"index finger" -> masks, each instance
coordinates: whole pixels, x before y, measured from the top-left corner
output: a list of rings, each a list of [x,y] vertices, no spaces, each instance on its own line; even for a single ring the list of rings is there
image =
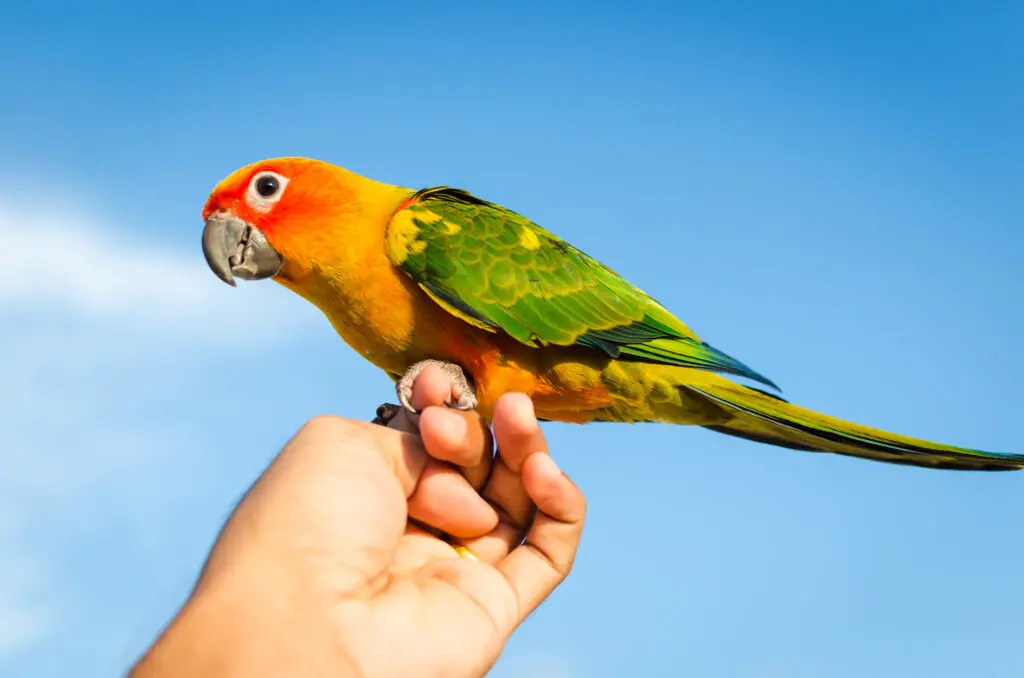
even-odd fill
[[[523,543],[510,552],[497,566],[514,592],[518,604],[519,624],[570,574],[581,541],[586,511],[586,500],[581,490],[560,470],[545,447],[536,446],[521,458],[522,488],[537,510]],[[495,409],[512,413],[519,410],[522,415],[532,420],[532,408],[516,407],[517,393],[504,396],[506,407]],[[536,437],[542,437],[537,429],[536,435],[523,436],[535,443]],[[495,419],[496,430],[502,426],[502,420]]]
[[[476,412],[456,412],[443,406],[451,396],[451,379],[435,366],[423,370],[414,380],[411,400],[420,415],[411,417],[404,408],[389,422],[389,428],[405,429],[407,435],[417,433],[421,448],[429,457],[420,470],[419,481],[411,494],[407,493],[408,514],[412,518],[457,537],[473,537],[490,531],[498,521],[497,513],[477,492],[489,473],[493,447],[489,431]]]
[[[450,378],[438,368],[431,366],[423,370],[414,381],[411,402],[421,414],[412,416],[403,408],[387,426],[403,431],[420,435],[429,454],[436,459],[456,465],[474,488],[480,490],[489,474],[493,455],[493,444],[489,428],[476,411],[458,411],[444,405],[451,397]]]

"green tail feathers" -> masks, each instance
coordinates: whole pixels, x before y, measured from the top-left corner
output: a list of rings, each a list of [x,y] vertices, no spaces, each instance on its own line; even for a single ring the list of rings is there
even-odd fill
[[[845,421],[794,405],[780,398],[723,379],[719,384],[688,385],[684,387],[709,399],[734,416],[723,424],[707,427],[719,432],[756,441],[799,450],[829,452],[893,463],[939,469],[962,470],[1016,470],[1024,468],[1024,455],[989,452],[945,445],[890,433]]]

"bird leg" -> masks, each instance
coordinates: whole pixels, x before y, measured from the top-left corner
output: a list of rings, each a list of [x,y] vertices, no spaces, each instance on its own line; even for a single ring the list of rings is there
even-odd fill
[[[418,414],[411,401],[415,379],[428,367],[437,367],[450,379],[452,401],[445,404],[454,409],[461,410],[471,410],[477,406],[477,399],[475,395],[475,390],[460,366],[454,363],[439,360],[429,359],[418,362],[409,368],[396,384],[396,390],[400,402],[410,413]]]
[[[384,426],[388,426],[393,419],[402,410],[401,406],[390,403],[383,403],[377,408],[375,418],[370,423]]]

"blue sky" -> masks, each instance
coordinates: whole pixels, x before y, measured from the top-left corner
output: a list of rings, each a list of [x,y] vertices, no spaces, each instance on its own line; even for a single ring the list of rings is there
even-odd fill
[[[132,3],[37,3],[5,8],[0,30],[0,191],[0,510],[0,676],[105,676],[122,671],[149,642],[186,594],[222,519],[279,447],[306,418],[325,411],[366,419],[391,394],[389,381],[345,347],[314,308],[272,283],[227,288],[206,270],[199,247],[201,205],[216,182],[238,166],[269,156],[306,154],[406,187],[454,184],[522,212],[610,265],[663,302],[707,340],[774,379],[796,402],[865,423],[950,443],[1020,452],[1024,212],[1024,12],[1018,2],[920,1],[849,3],[475,3]],[[1020,676],[1024,615],[1024,475],[933,472],[771,448],[699,430],[667,426],[549,426],[555,456],[590,497],[589,522],[575,574],[514,638],[494,677],[570,678],[625,675],[781,678]]]

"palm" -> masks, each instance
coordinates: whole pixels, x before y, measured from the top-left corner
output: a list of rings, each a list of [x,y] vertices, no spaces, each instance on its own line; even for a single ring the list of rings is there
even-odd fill
[[[333,417],[312,419],[286,446],[238,504],[220,534],[189,600],[131,675],[165,676],[170,667],[186,667],[173,675],[331,675],[370,678],[420,676],[481,677],[491,668],[513,630],[568,575],[579,543],[585,512],[584,496],[552,462],[528,398],[519,394],[503,395],[494,409],[494,435],[500,452],[494,457],[491,434],[476,414],[439,408],[452,393],[442,374],[428,370],[415,380],[413,403],[423,412],[417,424],[402,416],[386,427]],[[453,546],[430,531],[442,531],[474,557],[461,558]]]
[[[401,537],[396,555],[396,565],[390,569],[384,589],[376,592],[363,609],[353,608],[352,620],[366,635],[352,634],[347,646],[352,657],[367,675],[422,676],[482,676],[497,658],[507,638],[511,618],[518,615],[515,595],[502,574],[491,565],[452,557],[452,547],[435,537],[414,533]],[[391,652],[381,654],[366,638],[387,638]]]
[[[345,516],[334,516],[344,524],[363,516],[365,538],[356,550],[350,541],[346,550],[350,556],[340,569],[354,568],[362,584],[352,589],[338,591],[343,597],[338,616],[347,652],[366,675],[430,676],[424,667],[436,667],[436,675],[481,676],[495,661],[520,614],[516,594],[507,578],[494,564],[513,548],[509,536],[522,534],[523,525],[514,525],[510,517],[481,533],[489,521],[487,511],[449,527],[475,534],[471,541],[486,560],[460,559],[450,543],[411,521],[401,481],[382,463],[373,463],[389,456],[375,453],[366,457],[371,468],[361,478],[363,503],[345,502]],[[522,503],[528,503],[520,474],[508,472],[502,475],[508,482],[501,492],[521,495]],[[400,433],[375,430],[373,446],[388,445],[404,438]],[[448,494],[445,503],[465,501],[470,497]],[[394,651],[380,653],[381,641]]]
[[[415,425],[402,413],[387,427],[327,417],[309,423],[274,461],[232,515],[208,561],[198,588],[219,589],[220,584],[203,585],[204,581],[253,581],[238,574],[247,562],[267,563],[254,575],[259,582],[268,570],[283,575],[284,585],[265,590],[264,609],[303,607],[305,612],[291,622],[299,634],[315,634],[328,642],[340,661],[360,676],[483,676],[496,659],[512,631],[568,574],[578,545],[585,509],[583,495],[552,463],[528,398],[515,394],[505,395],[495,408],[494,435],[500,452],[494,456],[491,434],[476,414],[439,407],[450,389],[442,374],[425,370],[414,386],[414,402],[423,412]],[[419,526],[446,534],[471,551],[475,559],[460,557],[451,544]],[[243,587],[241,599],[251,594]]]

